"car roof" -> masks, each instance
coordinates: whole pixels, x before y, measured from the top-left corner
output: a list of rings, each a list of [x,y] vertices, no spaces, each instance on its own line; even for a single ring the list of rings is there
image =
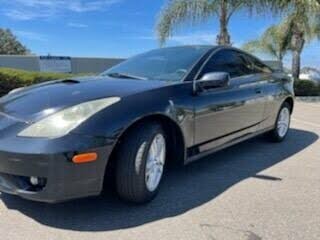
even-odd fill
[[[207,45],[181,45],[179,46],[174,46],[166,47],[163,49],[178,48],[201,48],[209,50],[214,50],[222,47],[223,46]]]

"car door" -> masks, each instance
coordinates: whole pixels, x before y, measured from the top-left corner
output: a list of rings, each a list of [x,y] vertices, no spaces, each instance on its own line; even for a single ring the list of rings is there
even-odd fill
[[[222,144],[233,139],[255,131],[258,127],[263,118],[264,108],[263,90],[259,85],[257,77],[252,71],[241,52],[236,51],[232,49],[223,49],[213,54],[209,59],[203,68],[197,79],[201,79],[204,74],[212,72],[228,72],[231,78],[229,86],[221,88],[212,89],[200,92],[194,97],[195,123],[195,145],[199,145],[200,151],[204,151]]]
[[[281,91],[275,91],[279,85],[279,78],[274,76],[272,69],[258,59],[250,55],[245,54],[246,59],[251,63],[252,69],[256,77],[257,82],[256,85],[259,85],[262,90],[264,99],[265,105],[262,123],[260,125],[260,130],[263,130],[273,125],[275,120],[274,119],[278,113],[278,109],[275,110],[274,107],[277,104],[274,104]],[[281,80],[283,75],[280,73],[281,77],[280,78]]]

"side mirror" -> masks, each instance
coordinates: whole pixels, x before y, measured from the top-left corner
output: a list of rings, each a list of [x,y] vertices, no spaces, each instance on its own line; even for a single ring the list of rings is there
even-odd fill
[[[230,81],[230,77],[229,73],[225,72],[211,72],[213,73],[208,73],[204,75],[201,79],[196,82],[200,89],[201,90],[207,90],[215,88],[225,87],[229,85]]]

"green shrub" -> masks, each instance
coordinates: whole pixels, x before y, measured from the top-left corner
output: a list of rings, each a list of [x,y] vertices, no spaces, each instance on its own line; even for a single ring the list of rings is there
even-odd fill
[[[299,80],[295,82],[294,87],[296,96],[320,96],[320,86],[315,83],[311,81],[305,80]]]
[[[32,72],[14,69],[4,68],[0,68],[0,96],[2,96],[6,94],[13,89],[23,87],[42,82],[47,81],[71,77],[74,75],[68,74],[52,73]]]

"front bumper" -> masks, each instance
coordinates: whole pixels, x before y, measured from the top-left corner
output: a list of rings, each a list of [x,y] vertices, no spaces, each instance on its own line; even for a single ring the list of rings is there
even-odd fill
[[[65,139],[44,141],[31,139],[14,139],[4,141],[0,140],[0,191],[11,194],[17,195],[26,199],[37,201],[53,203],[83,197],[99,195],[103,189],[104,175],[108,159],[111,152],[113,141],[109,139],[69,134]],[[80,164],[76,164],[71,161],[72,157],[78,153],[94,152],[98,154],[98,158],[95,162]],[[31,187],[29,179],[32,176],[39,177],[45,179],[45,185],[41,188],[36,189]]]

